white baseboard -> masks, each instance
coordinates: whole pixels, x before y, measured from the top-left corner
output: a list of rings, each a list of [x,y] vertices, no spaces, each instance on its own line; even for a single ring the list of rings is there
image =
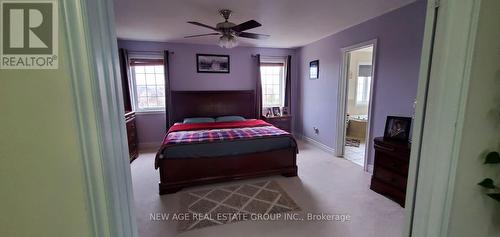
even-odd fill
[[[374,166],[372,164],[368,164],[367,166],[367,170],[366,171],[371,174],[373,174],[373,172]]]
[[[335,154],[335,150],[332,148],[324,144],[309,137],[302,135],[298,136],[303,140],[318,147],[319,148],[329,153],[334,154]]]
[[[154,150],[158,150],[160,146],[160,143],[158,142],[153,142],[151,143],[140,143],[138,144],[139,148],[140,151],[145,150],[149,150],[147,151]]]

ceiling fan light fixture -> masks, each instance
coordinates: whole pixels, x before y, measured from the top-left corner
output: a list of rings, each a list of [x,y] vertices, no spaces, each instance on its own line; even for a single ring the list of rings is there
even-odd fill
[[[235,37],[231,35],[224,35],[219,38],[219,40],[218,45],[223,48],[233,48],[237,46],[238,45],[238,41],[237,41],[236,37]]]
[[[219,12],[223,17],[225,21],[219,23],[214,27],[209,25],[194,21],[188,21],[187,23],[198,26],[210,29],[217,33],[212,33],[193,35],[183,37],[186,38],[190,38],[203,36],[222,35],[219,39],[218,45],[223,48],[235,48],[238,44],[238,38],[263,39],[270,36],[268,35],[260,34],[245,32],[245,31],[256,28],[262,26],[260,23],[254,20],[249,20],[240,24],[236,25],[235,23],[228,21],[228,20],[231,15],[231,10],[227,9],[220,9]]]

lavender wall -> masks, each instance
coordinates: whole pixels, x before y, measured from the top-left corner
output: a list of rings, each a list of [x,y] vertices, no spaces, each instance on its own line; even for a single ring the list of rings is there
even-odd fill
[[[293,84],[292,93],[297,92],[298,73],[296,64],[297,60],[294,49],[254,48],[250,47],[238,47],[231,49],[224,49],[214,45],[204,45],[135,41],[131,41],[119,40],[118,44],[120,48],[125,48],[131,51],[168,50],[173,52],[169,59],[170,77],[172,90],[254,90],[256,81],[256,73],[254,67],[255,58],[250,57],[253,54],[258,54],[272,56],[281,56],[292,55],[292,78]],[[136,121],[137,123],[139,143],[144,146],[146,144],[151,145],[160,143],[164,135],[165,127],[165,117],[164,113],[145,113],[137,115]],[[196,73],[196,55],[197,53],[230,55],[230,74],[223,74]],[[295,101],[292,107],[292,111],[298,111],[297,106],[299,101]]]
[[[371,137],[382,136],[387,115],[413,116],[413,104],[417,91],[418,75],[425,18],[425,1],[420,0],[416,2],[310,44],[298,49],[299,66],[300,116],[299,126],[302,134],[334,149],[338,98],[338,83],[340,75],[341,57],[341,48],[377,38],[378,39],[372,108],[371,127],[370,131]],[[320,59],[320,80],[308,80],[308,68],[309,62],[316,59]],[[372,164],[373,158],[373,149],[370,141],[369,163]],[[314,134],[313,127],[319,128],[319,134]]]

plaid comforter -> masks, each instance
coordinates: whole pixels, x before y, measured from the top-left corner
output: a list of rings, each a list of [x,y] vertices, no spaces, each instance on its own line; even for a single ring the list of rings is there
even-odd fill
[[[164,138],[163,145],[181,144],[202,143],[218,141],[223,141],[239,139],[252,139],[264,137],[277,136],[288,136],[289,133],[273,126],[264,126],[260,127],[250,127],[238,128],[216,129],[204,130],[171,132]]]
[[[232,122],[202,123],[198,124],[176,124],[171,127],[167,133],[156,156],[155,163],[155,168],[159,168],[159,161],[170,147],[186,145],[229,141],[236,140],[264,139],[272,137],[289,137],[294,144],[295,149],[297,149],[295,140],[291,134],[261,120],[257,120],[251,120]]]

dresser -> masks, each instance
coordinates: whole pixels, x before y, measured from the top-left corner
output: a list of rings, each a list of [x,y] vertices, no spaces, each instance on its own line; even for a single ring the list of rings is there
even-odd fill
[[[374,163],[374,168],[370,188],[374,191],[387,197],[393,200],[404,207],[405,202],[409,163],[410,151],[410,143],[406,142],[387,140],[382,137],[378,137],[374,139],[375,158]]]
[[[284,115],[282,116],[276,116],[270,117],[262,116],[261,119],[273,125],[274,126],[291,133],[291,123],[292,117],[288,115]]]
[[[129,156],[130,162],[137,158],[139,154],[138,149],[138,142],[135,117],[135,112],[129,112],[125,114],[125,120],[126,124],[127,136],[129,151]]]

